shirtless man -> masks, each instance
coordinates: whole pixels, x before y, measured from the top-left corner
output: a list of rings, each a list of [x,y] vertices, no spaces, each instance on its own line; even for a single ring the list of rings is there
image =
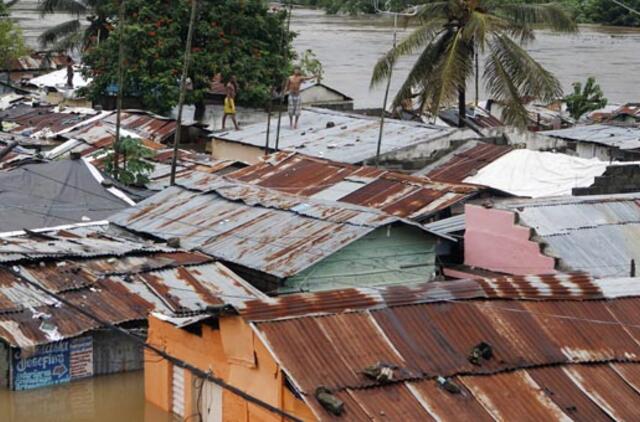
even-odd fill
[[[297,129],[301,111],[302,103],[301,104],[300,92],[301,86],[304,81],[314,79],[314,77],[306,77],[301,74],[301,70],[299,66],[294,67],[294,73],[288,78],[284,93],[288,93],[288,111],[290,122],[290,128]]]

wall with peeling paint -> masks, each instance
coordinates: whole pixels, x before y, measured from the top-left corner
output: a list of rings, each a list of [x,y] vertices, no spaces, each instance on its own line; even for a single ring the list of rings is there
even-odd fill
[[[251,395],[293,414],[304,420],[315,420],[310,410],[302,400],[296,398],[285,385],[281,369],[253,331],[240,317],[222,317],[217,324],[202,323],[199,330],[190,330],[182,329],[151,316],[149,320],[148,342],[163,349],[169,354],[216,376]],[[145,351],[145,395],[147,400],[166,411],[171,410],[171,364],[151,352]],[[252,404],[240,397],[224,390],[222,394],[222,420],[243,421],[280,421],[283,419]],[[186,371],[185,376],[185,420],[189,415],[197,414],[198,398],[201,381]]]

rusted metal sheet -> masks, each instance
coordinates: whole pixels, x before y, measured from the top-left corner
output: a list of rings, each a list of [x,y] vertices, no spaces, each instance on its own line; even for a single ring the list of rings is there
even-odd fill
[[[600,421],[605,422],[610,420],[606,413],[577,387],[561,367],[538,367],[540,368],[529,369],[525,371],[535,382],[559,408],[563,409],[564,413],[574,420],[585,421]],[[639,367],[639,365],[628,365],[634,367]]]
[[[25,104],[19,104],[0,113],[0,118],[8,127],[7,131],[13,133],[36,138],[52,138],[64,130],[68,130],[95,116],[98,112],[88,114],[85,112],[61,112],[57,109],[49,106],[45,107],[35,107]]]
[[[497,420],[540,421],[544,420],[563,421],[571,421],[570,417],[548,397],[545,393],[525,371],[493,375],[489,377],[478,376],[472,377],[465,377],[461,379],[464,384],[489,413]]]
[[[403,174],[366,167],[361,167],[303,155],[281,152],[273,155],[261,162],[228,175],[228,177],[248,183],[299,195],[321,197],[379,209],[396,216],[420,219],[459,202],[478,192],[481,188],[471,185],[440,183],[422,177],[408,176]],[[352,183],[348,190],[339,189],[341,183]],[[446,201],[441,199],[447,195]]]
[[[466,143],[441,159],[418,173],[435,180],[457,183],[463,182],[468,177],[473,175],[479,170],[512,150],[509,146],[496,145],[477,141],[471,141]]]
[[[425,408],[418,401],[410,390],[403,384],[397,384],[384,388],[375,388],[360,390],[348,390],[347,392],[356,404],[363,409],[366,414],[370,416],[372,420],[405,421],[433,421],[438,420],[431,416]]]
[[[295,294],[272,298],[267,301],[258,301],[248,302],[243,310],[244,317],[251,320],[264,320],[304,315],[310,312],[317,313],[334,313],[352,309],[366,309],[374,307],[407,305],[434,302],[446,302],[456,300],[491,298],[539,300],[579,300],[623,297],[640,293],[632,279],[608,279],[598,280],[583,274],[555,274],[544,276],[516,276],[422,283],[411,286],[390,286],[379,288],[349,288],[311,294]]]
[[[430,414],[438,420],[461,420],[485,422],[490,422],[495,420],[486,411],[459,379],[455,378],[453,381],[462,392],[458,394],[452,394],[446,391],[438,384],[436,380],[425,380],[413,383],[407,383],[409,388],[413,391],[415,396],[419,399]]]
[[[154,247],[134,241],[132,236],[126,240],[98,227],[73,228],[37,234],[5,238],[0,244],[4,251],[3,262],[11,271],[0,267],[0,338],[15,347],[25,348],[57,341],[99,328],[99,324],[85,317],[52,296],[35,288],[34,284],[58,295],[75,305],[88,310],[98,318],[111,324],[144,320],[151,311],[170,315],[187,312],[192,315],[204,312],[208,306],[229,304],[240,308],[245,301],[265,296],[246,283],[226,267],[201,254]]]
[[[375,210],[354,205],[309,199],[286,194],[217,177],[214,183],[209,183],[205,192],[193,192],[201,187],[184,180],[180,181],[188,190],[177,186],[169,188],[112,218],[113,222],[128,229],[153,235],[160,238],[180,237],[187,248],[200,250],[219,259],[234,263],[282,278],[294,275],[376,229],[392,223],[411,224],[422,230],[421,226]]]
[[[571,365],[563,368],[565,372],[584,394],[585,394],[614,420],[627,421],[634,421],[640,419],[640,406],[638,406],[638,392],[624,381],[613,368],[607,365],[596,365],[592,366],[576,365]]]

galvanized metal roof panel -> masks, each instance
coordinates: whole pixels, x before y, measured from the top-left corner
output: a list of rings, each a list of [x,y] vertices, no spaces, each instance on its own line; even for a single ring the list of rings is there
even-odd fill
[[[539,132],[540,134],[552,137],[581,142],[589,142],[619,148],[625,150],[636,149],[640,148],[640,127],[628,126],[620,126],[600,124],[595,124],[591,125],[585,125],[559,130]]]
[[[279,149],[300,152],[313,156],[351,163],[359,163],[375,157],[379,131],[379,118],[315,108],[305,108],[303,114],[304,128],[297,130],[282,128],[280,132]],[[425,143],[453,134],[457,129],[419,123],[387,119],[384,126],[384,141],[381,147],[382,154]],[[241,143],[263,148],[265,142],[267,125],[260,123],[244,127],[240,130],[213,134],[212,137],[226,141]],[[271,121],[271,127],[277,127],[277,117]]]

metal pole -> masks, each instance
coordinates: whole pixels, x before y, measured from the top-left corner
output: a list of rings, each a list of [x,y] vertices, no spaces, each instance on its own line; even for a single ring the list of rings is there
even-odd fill
[[[187,37],[185,50],[185,54],[182,73],[180,83],[180,92],[179,96],[177,120],[176,133],[174,139],[173,153],[171,169],[170,185],[175,185],[175,178],[177,162],[178,150],[181,138],[182,128],[182,115],[186,92],[186,78],[187,80],[191,56],[191,50],[193,33],[197,6],[197,0],[192,0],[191,12]]]
[[[125,0],[121,0],[120,4],[118,21],[119,29],[119,52],[118,75],[118,84],[116,120],[116,129],[114,145],[113,144],[114,151],[113,164],[114,178],[118,179],[120,153],[119,149],[120,145],[121,113],[122,109],[124,85],[124,45],[123,40],[124,32],[125,10]]]
[[[282,93],[281,104],[278,113],[278,118],[276,132],[275,151],[278,151],[279,145],[279,141],[281,125],[282,111],[284,105],[284,91],[286,84],[286,79],[281,88],[281,95]],[[289,34],[292,11],[292,2],[293,1],[289,0],[289,10],[287,18],[287,28],[286,32],[283,37],[283,42],[282,44],[284,51],[283,53],[286,61],[288,61],[288,56],[287,39]]]
[[[475,107],[478,107],[479,103],[479,55],[477,47],[476,46],[475,57]]]
[[[385,115],[392,76],[392,72],[393,68],[391,67],[389,71],[389,74],[386,86],[381,115],[379,135],[378,139],[376,156],[375,161],[375,166],[379,168],[379,160],[381,149],[383,134]],[[393,44],[393,48],[396,49],[397,37],[397,14],[394,14],[394,21]]]

